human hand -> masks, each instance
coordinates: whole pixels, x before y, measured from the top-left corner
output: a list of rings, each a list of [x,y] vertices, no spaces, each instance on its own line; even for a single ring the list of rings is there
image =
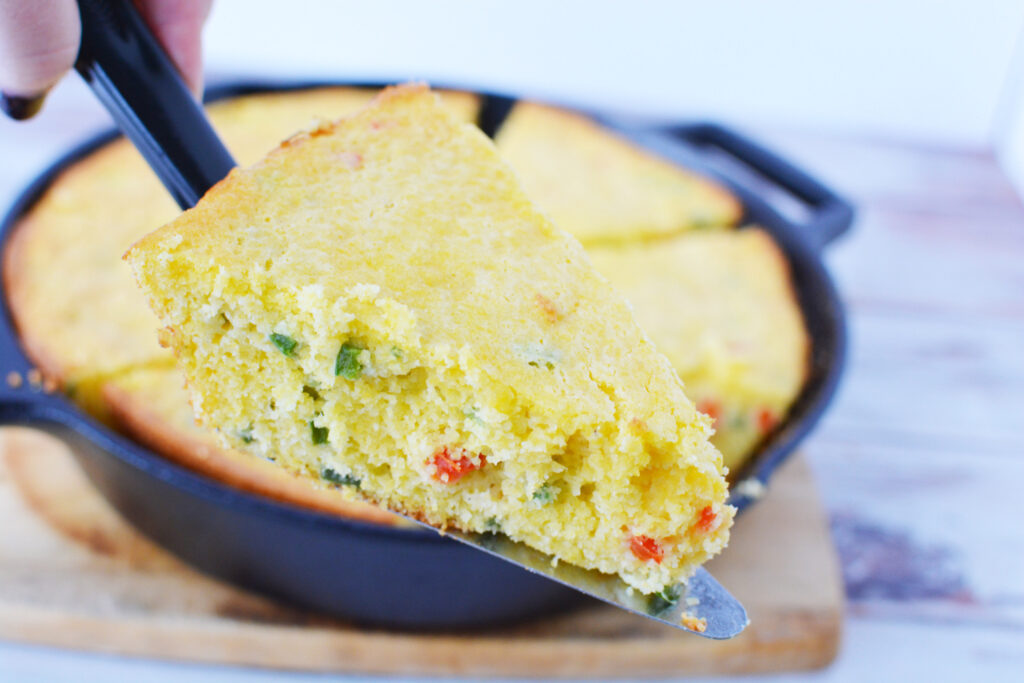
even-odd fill
[[[72,66],[78,53],[81,30],[77,0],[0,0],[0,108],[13,119],[28,119],[39,110],[47,92]],[[133,0],[137,9],[178,68],[190,89],[198,96],[202,89],[200,32],[213,0]]]

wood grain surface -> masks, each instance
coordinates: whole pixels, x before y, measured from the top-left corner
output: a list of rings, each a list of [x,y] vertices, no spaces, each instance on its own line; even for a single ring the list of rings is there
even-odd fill
[[[708,568],[746,604],[752,623],[745,633],[732,641],[708,641],[600,604],[538,621],[473,633],[401,633],[365,629],[270,602],[196,573],[136,533],[92,489],[62,442],[25,428],[0,430],[0,518],[5,522],[0,540],[0,638],[97,651],[175,659],[307,670],[375,673],[601,677],[782,671],[822,667],[832,661],[838,648],[842,615],[842,590],[837,563],[822,510],[806,464],[797,457],[780,472],[767,497],[738,523],[728,552]]]
[[[861,209],[854,231],[825,254],[849,307],[851,346],[847,373],[837,400],[805,449],[827,505],[843,568],[851,617],[907,640],[933,641],[936,633],[960,634],[953,651],[934,653],[935,661],[959,659],[998,679],[1015,669],[1009,680],[1024,680],[1024,527],[1019,504],[1024,476],[1024,208],[990,152],[931,149],[888,142],[775,132],[766,143],[803,166],[820,170],[827,181],[847,192]]]

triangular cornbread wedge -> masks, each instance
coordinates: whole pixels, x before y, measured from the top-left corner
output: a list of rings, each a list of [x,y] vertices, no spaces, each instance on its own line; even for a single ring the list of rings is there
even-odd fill
[[[659,157],[619,136],[588,118],[565,110],[530,102],[518,102],[499,130],[495,139],[499,152],[517,172],[528,195],[561,228],[571,233],[586,245],[616,243],[669,235],[689,230],[731,227],[741,218],[742,207],[738,200],[720,184]]]
[[[709,442],[710,423],[685,396],[675,372],[634,321],[626,303],[592,267],[578,242],[552,225],[528,200],[511,171],[478,128],[456,122],[424,86],[389,89],[361,113],[294,137],[254,167],[234,171],[191,210],[133,246],[127,256],[183,367],[198,419],[220,430],[228,445],[277,459],[284,467],[350,482],[375,501],[442,527],[503,532],[561,560],[621,576],[646,593],[683,579],[725,544],[731,520],[720,456]]]

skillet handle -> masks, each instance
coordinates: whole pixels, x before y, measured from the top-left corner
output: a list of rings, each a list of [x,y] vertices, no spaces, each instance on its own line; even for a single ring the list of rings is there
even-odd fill
[[[119,127],[138,149],[182,209],[190,208],[216,183],[222,179],[236,164],[207,119],[203,110],[190,93],[175,67],[129,0],[79,0],[82,33],[80,50],[74,66],[110,113]]]
[[[697,147],[718,149],[755,171],[761,176],[786,190],[810,209],[810,217],[801,227],[814,246],[820,249],[846,232],[851,226],[854,215],[853,205],[803,171],[752,141],[732,131],[712,123],[695,123],[670,128],[669,133]]]

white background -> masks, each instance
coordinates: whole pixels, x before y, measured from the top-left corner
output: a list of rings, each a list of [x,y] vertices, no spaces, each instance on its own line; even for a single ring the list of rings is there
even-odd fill
[[[981,146],[992,140],[1007,91],[1012,57],[1024,23],[1024,3],[1019,0],[870,0],[840,2],[816,0],[735,0],[715,2],[600,2],[535,0],[395,2],[219,0],[207,32],[209,65],[215,70],[265,74],[368,75],[443,78],[671,115],[703,115],[734,120],[826,128],[920,141]]]

